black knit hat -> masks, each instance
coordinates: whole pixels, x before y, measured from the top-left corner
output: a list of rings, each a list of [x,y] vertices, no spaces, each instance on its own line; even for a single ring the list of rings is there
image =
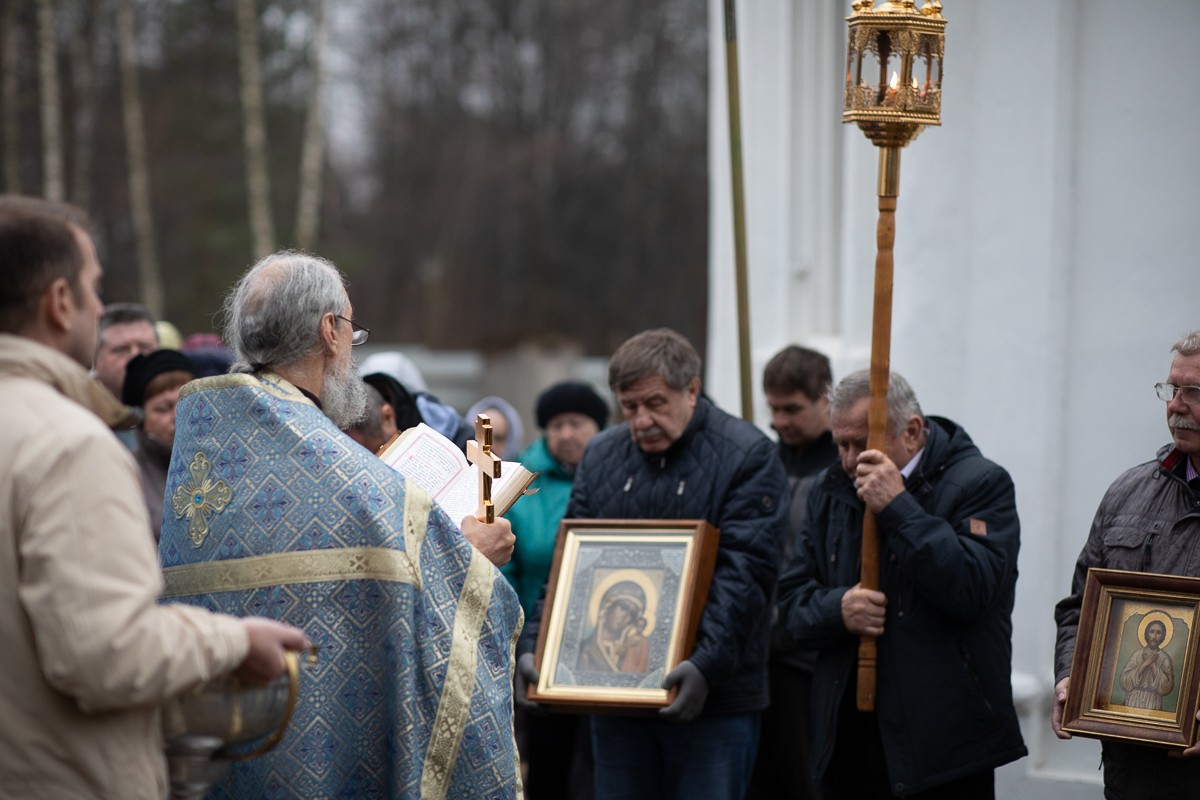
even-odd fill
[[[576,412],[592,418],[600,429],[604,428],[609,415],[609,409],[603,398],[588,384],[580,382],[562,382],[551,387],[542,393],[538,400],[536,410],[537,423],[543,430],[556,415],[568,412]]]
[[[163,373],[174,371],[184,371],[194,376],[198,373],[196,367],[188,356],[176,350],[160,349],[149,354],[136,356],[127,363],[125,379],[122,388],[122,402],[128,406],[141,406],[144,401],[144,394],[147,387],[154,378]]]

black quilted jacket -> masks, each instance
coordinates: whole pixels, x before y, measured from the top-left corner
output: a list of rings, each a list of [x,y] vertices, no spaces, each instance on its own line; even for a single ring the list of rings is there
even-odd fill
[[[566,518],[603,519],[705,519],[720,530],[720,545],[708,601],[700,623],[695,650],[690,659],[705,676],[711,688],[703,715],[753,713],[768,706],[767,663],[772,598],[789,511],[787,478],[773,442],[751,424],[723,412],[701,396],[685,433],[664,453],[646,454],[636,447],[625,424],[610,428],[590,440],[576,476]],[[518,645],[518,652],[533,651],[543,606],[540,599]]]

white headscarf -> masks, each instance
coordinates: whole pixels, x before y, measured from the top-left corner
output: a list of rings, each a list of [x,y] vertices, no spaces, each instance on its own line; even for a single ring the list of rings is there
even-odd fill
[[[428,387],[421,373],[412,360],[400,352],[392,351],[374,353],[366,358],[360,366],[360,374],[365,375],[376,373],[384,373],[394,378],[408,389],[410,393],[429,392]]]
[[[476,415],[491,409],[499,410],[507,419],[509,426],[508,436],[503,452],[496,453],[502,458],[513,460],[523,449],[523,426],[520,416],[512,405],[498,396],[490,396],[484,398],[476,403],[470,408],[465,416],[466,422],[473,427],[475,423]]]

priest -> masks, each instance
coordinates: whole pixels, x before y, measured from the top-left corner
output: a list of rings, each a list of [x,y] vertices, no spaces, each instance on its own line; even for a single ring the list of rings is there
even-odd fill
[[[234,767],[215,797],[257,797],[514,798],[522,793],[512,731],[511,652],[523,620],[517,596],[496,568],[511,556],[514,538],[506,521],[451,520],[422,488],[404,479],[341,432],[364,414],[364,389],[349,348],[364,341],[368,331],[355,323],[341,273],[328,261],[304,254],[282,253],[265,258],[246,273],[225,302],[225,338],[238,360],[231,374],[192,382],[181,391],[160,548],[168,597],[230,613],[267,615],[301,627],[320,648],[318,662],[304,682],[290,730],[272,753]]]

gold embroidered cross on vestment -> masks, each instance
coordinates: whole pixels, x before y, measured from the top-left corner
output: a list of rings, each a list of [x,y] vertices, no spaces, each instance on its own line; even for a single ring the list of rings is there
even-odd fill
[[[195,547],[200,547],[210,530],[209,521],[211,516],[222,511],[232,499],[232,491],[226,482],[213,476],[211,461],[198,450],[189,468],[189,478],[177,488],[172,498],[172,507],[177,518],[188,518],[188,533]]]

